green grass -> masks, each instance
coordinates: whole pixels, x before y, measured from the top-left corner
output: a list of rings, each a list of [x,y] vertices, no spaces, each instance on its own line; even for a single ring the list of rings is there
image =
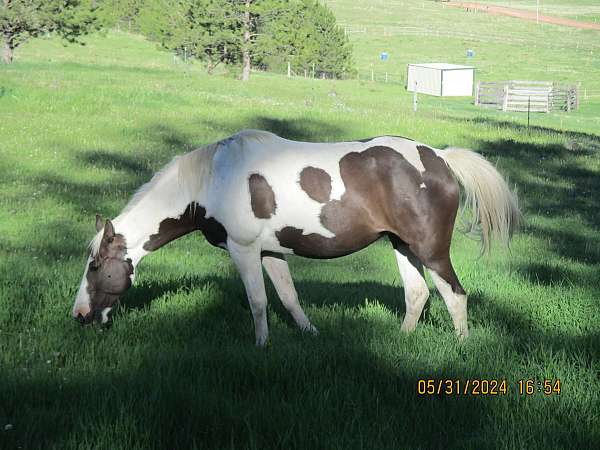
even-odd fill
[[[600,30],[585,30],[520,20],[515,18],[468,12],[458,8],[445,7],[444,3],[428,1],[388,0],[330,0],[326,3],[333,9],[340,23],[347,28],[354,47],[356,64],[362,79],[370,79],[372,68],[380,80],[388,71],[390,81],[395,81],[404,86],[406,78],[406,67],[407,63],[432,62],[444,62],[476,66],[476,80],[493,81],[516,79],[557,81],[573,84],[581,83],[582,89],[597,95],[595,102],[600,101],[600,77],[591,75],[600,72]],[[389,52],[389,60],[384,62],[379,59],[382,51]],[[466,49],[474,49],[474,58],[467,58]]]
[[[171,58],[140,38],[111,32],[105,37],[91,37],[86,47],[63,47],[55,40],[37,40],[18,50],[15,65],[0,67],[0,435],[0,448],[86,449],[213,448],[399,449],[404,448],[591,448],[600,440],[600,280],[600,220],[597,197],[600,177],[598,104],[584,103],[579,112],[533,116],[533,128],[526,129],[524,116],[477,110],[466,99],[445,100],[422,97],[418,114],[411,113],[411,97],[396,85],[304,80],[257,73],[247,85],[227,76],[206,76],[199,66],[175,65]],[[322,333],[316,338],[298,333],[269,285],[271,342],[265,350],[255,349],[252,322],[241,283],[227,255],[192,234],[147,257],[140,265],[135,287],[126,295],[110,330],[78,327],[69,316],[86,257],[86,245],[94,231],[94,213],[116,216],[134,190],[174,155],[231,134],[244,127],[264,128],[294,139],[331,141],[391,133],[409,136],[438,147],[450,144],[476,149],[495,162],[517,187],[527,223],[508,253],[496,248],[491,257],[478,258],[478,244],[456,232],[452,253],[455,267],[470,299],[471,338],[461,344],[455,339],[444,303],[434,294],[415,334],[402,335],[403,292],[389,243],[380,242],[350,257],[324,262],[292,257],[290,262],[305,311]],[[500,378],[508,380],[509,395],[494,397],[417,396],[416,387],[419,378]],[[515,389],[518,379],[562,379],[561,396],[519,396]],[[580,69],[583,82],[595,83],[590,67]],[[414,42],[407,41],[402,49],[409,53]]]

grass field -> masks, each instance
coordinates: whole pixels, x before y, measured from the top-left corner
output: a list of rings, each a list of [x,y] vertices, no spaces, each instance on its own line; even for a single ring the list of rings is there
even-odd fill
[[[465,98],[449,101],[422,97],[418,113],[412,114],[411,97],[396,85],[292,79],[257,73],[247,85],[227,76],[208,77],[195,65],[174,65],[170,56],[138,37],[114,32],[89,38],[87,47],[64,47],[56,40],[37,40],[19,49],[13,66],[0,66],[0,408],[0,449],[91,449],[286,448],[290,449],[517,448],[593,448],[600,440],[600,216],[598,212],[600,169],[599,105],[590,100],[577,113],[536,115],[529,130],[522,115],[476,110]],[[110,329],[80,328],[69,316],[86,257],[86,246],[94,231],[94,213],[116,216],[134,190],[175,155],[250,127],[268,129],[294,139],[332,141],[391,133],[409,136],[437,147],[452,145],[474,148],[493,161],[517,188],[527,223],[509,252],[496,248],[490,257],[478,258],[478,243],[456,232],[452,253],[455,268],[469,296],[471,337],[461,344],[455,338],[441,297],[434,295],[415,333],[406,336],[399,331],[404,309],[403,292],[389,243],[382,241],[348,258],[317,262],[292,257],[290,262],[304,308],[321,333],[317,338],[298,333],[269,284],[271,341],[265,350],[255,349],[253,325],[241,283],[226,253],[207,245],[199,235],[187,236],[147,257],[140,265],[135,287],[126,295]],[[507,379],[507,396],[417,396],[418,379]],[[517,382],[523,379],[561,379],[561,395],[518,395]],[[575,71],[581,83],[596,84],[595,60],[581,62],[577,53],[555,64]],[[435,57],[443,48],[440,41],[403,43],[402,52]],[[376,44],[356,41],[357,59],[364,58],[363,49]],[[533,55],[529,61],[545,65],[547,54]],[[513,70],[524,78],[532,73],[520,66]]]
[[[326,3],[333,9],[341,24],[346,27],[355,49],[355,58],[361,77],[370,79],[370,69],[374,70],[380,80],[387,71],[390,81],[397,81],[404,86],[406,75],[406,63],[443,62],[476,66],[476,79],[484,81],[494,81],[514,79],[561,81],[571,83],[581,82],[582,89],[596,96],[595,101],[600,102],[600,78],[591,74],[600,72],[600,33],[596,30],[584,30],[548,24],[538,24],[509,17],[469,12],[456,8],[445,7],[443,3],[430,1],[386,0],[330,0]],[[383,50],[389,53],[389,61],[380,61],[380,54]],[[474,50],[474,58],[467,58],[466,52],[468,48]],[[576,2],[564,1],[563,6]],[[591,8],[591,3],[584,3]]]

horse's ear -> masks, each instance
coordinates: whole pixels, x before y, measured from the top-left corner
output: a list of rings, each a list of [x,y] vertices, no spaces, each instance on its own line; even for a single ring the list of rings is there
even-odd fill
[[[96,214],[96,224],[95,224],[97,232],[98,232],[102,231],[103,227],[103,220],[101,216],[102,215]]]
[[[110,238],[114,237],[115,233],[114,227],[110,219],[107,219],[105,224],[104,227],[104,237],[106,237]]]

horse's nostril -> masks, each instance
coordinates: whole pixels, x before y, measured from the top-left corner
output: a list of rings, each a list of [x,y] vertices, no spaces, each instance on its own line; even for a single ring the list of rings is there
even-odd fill
[[[77,317],[76,319],[82,326],[85,325],[86,321],[85,317],[80,313]]]

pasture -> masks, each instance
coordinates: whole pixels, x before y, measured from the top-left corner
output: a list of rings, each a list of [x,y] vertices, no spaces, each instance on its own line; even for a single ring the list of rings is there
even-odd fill
[[[0,448],[89,449],[211,448],[254,449],[277,448],[299,449],[504,448],[591,448],[600,442],[600,217],[597,197],[600,186],[600,102],[590,99],[572,114],[535,115],[529,130],[524,116],[475,109],[467,99],[444,100],[422,97],[418,113],[412,113],[412,98],[398,86],[364,82],[293,79],[258,73],[246,85],[227,75],[208,76],[196,65],[174,64],[171,57],[137,36],[111,32],[88,38],[86,47],[66,47],[52,39],[36,40],[19,49],[15,64],[0,69]],[[87,256],[85,247],[94,233],[94,213],[115,217],[132,193],[173,156],[227,136],[243,128],[263,128],[293,139],[321,141],[347,140],[389,133],[408,136],[439,148],[449,145],[473,148],[494,162],[517,188],[526,223],[508,252],[495,247],[491,256],[479,257],[478,242],[456,231],[452,251],[454,265],[469,297],[470,338],[462,343],[455,338],[448,312],[435,291],[415,332],[407,336],[399,331],[404,309],[403,292],[390,244],[384,240],[351,257],[317,262],[294,257],[289,260],[303,307],[321,334],[316,337],[300,334],[268,285],[270,342],[265,350],[255,348],[252,319],[242,285],[226,253],[208,245],[199,234],[191,234],[144,258],[134,287],[125,297],[109,329],[78,327],[69,314]],[[507,395],[417,395],[418,379],[506,379]],[[598,61],[573,52],[555,64],[562,73],[579,70],[575,78],[593,87]],[[518,380],[561,380],[561,395],[519,395]],[[402,44],[406,53],[431,50],[428,59],[440,57],[436,46],[415,39]],[[358,61],[366,57],[362,46],[377,47],[374,42],[355,43]],[[553,52],[528,55],[543,66]],[[504,59],[513,48],[490,42]],[[492,56],[481,65],[492,73]],[[535,75],[523,68],[522,78]]]

